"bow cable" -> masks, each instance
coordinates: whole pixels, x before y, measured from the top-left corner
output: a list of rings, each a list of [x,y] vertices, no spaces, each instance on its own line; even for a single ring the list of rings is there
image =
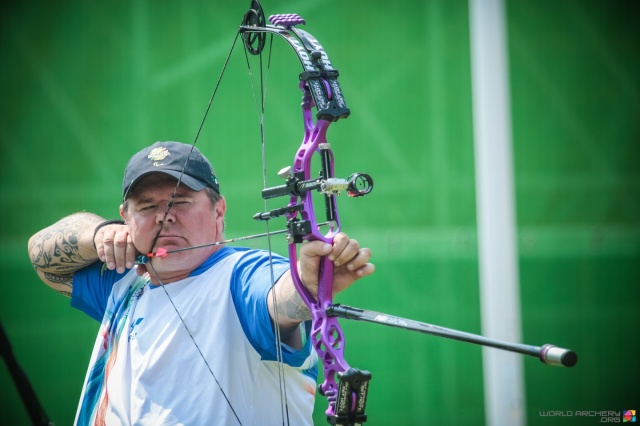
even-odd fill
[[[249,50],[246,41],[243,45],[255,104],[259,119],[261,146],[262,168],[263,189],[267,189],[266,138],[264,125],[266,98],[271,60],[273,41],[273,35],[270,35],[266,72],[264,70],[264,62],[262,54],[264,46],[264,37],[261,37],[257,50]],[[284,358],[282,352],[282,342],[279,318],[279,312],[275,287],[276,281],[273,266],[273,253],[271,239],[271,235],[288,232],[288,230],[270,232],[269,221],[265,221],[266,232],[260,235],[266,236],[267,240],[271,286],[271,295],[273,306],[276,360],[278,367],[278,372],[281,406],[281,413],[283,424],[289,425],[288,401],[284,368]],[[249,58],[249,53],[259,56],[260,82],[260,103],[258,107],[252,70]],[[248,14],[255,13],[258,18],[258,24],[264,25],[264,15],[261,8],[257,11],[250,9]],[[264,203],[265,210],[267,210],[267,201],[265,198]]]
[[[284,368],[284,359],[282,351],[282,341],[279,317],[279,308],[275,286],[276,282],[273,265],[273,254],[269,221],[265,221],[265,225],[267,237],[268,252],[271,284],[271,294],[273,306],[276,359],[278,370],[281,405],[281,412],[283,424],[290,425],[285,373]],[[271,60],[273,41],[273,35],[271,35],[267,65],[266,77],[263,81],[263,67],[262,54],[260,58],[261,86],[264,80],[264,85],[261,89],[261,117],[260,121],[261,141],[263,184],[263,189],[267,189],[267,171],[266,148],[266,141],[264,121],[265,113],[266,97]],[[264,199],[264,205],[266,211],[268,200]],[[245,55],[247,53],[245,45]]]

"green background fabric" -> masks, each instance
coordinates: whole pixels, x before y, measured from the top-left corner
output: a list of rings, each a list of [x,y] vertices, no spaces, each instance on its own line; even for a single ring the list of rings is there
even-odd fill
[[[117,218],[123,168],[131,154],[157,140],[193,141],[214,86],[249,1],[170,2],[164,1],[93,2],[40,0],[33,2],[5,1],[1,17],[1,176],[2,204],[0,317],[18,357],[51,419],[61,426],[72,422],[98,323],[70,308],[68,300],[41,284],[31,268],[26,249],[28,236],[63,216],[84,209],[111,218]],[[554,410],[616,410],[640,408],[638,352],[640,245],[640,51],[637,1],[543,1],[533,2],[506,1],[523,339],[531,345],[553,343],[576,350],[581,358],[574,369],[550,368],[529,357],[524,360],[528,424],[562,424],[539,413]],[[468,4],[464,1],[263,1],[266,14],[296,12],[308,20],[305,28],[320,40],[337,70],[351,116],[330,126],[328,135],[336,156],[336,176],[364,170],[376,180],[372,195],[359,199],[339,198],[343,230],[373,250],[377,273],[337,297],[343,303],[479,334],[480,318]],[[343,322],[348,363],[373,372],[368,403],[369,424],[483,424],[484,410],[481,348],[477,346],[369,324]],[[263,209],[259,119],[253,92],[259,90],[259,69],[255,62],[249,77],[243,51],[237,44],[197,145],[213,162],[229,207],[226,231],[227,238],[263,232],[265,227],[250,218]],[[289,164],[302,136],[297,79],[300,64],[282,40],[275,40],[268,82],[265,119],[268,185],[279,184],[276,171]],[[0,369],[0,398],[3,424],[27,424],[27,417],[4,365]],[[322,425],[325,400],[318,398],[314,419]],[[274,250],[285,254],[283,237],[273,238]],[[271,200],[269,208],[281,207],[281,200]],[[280,229],[285,222],[274,220],[271,228]],[[253,240],[251,246],[266,247],[266,242]]]

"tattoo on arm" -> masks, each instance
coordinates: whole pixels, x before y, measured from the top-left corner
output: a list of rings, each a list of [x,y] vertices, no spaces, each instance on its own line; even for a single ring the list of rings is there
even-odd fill
[[[98,255],[94,253],[95,257],[91,257],[91,253],[79,245],[80,238],[83,232],[95,228],[95,223],[84,220],[73,220],[66,218],[51,226],[41,231],[31,239],[29,249],[32,263],[36,269],[58,274],[73,272],[95,261]]]
[[[44,273],[44,277],[51,283],[55,285],[56,290],[60,293],[71,298],[71,294],[73,285],[73,274],[68,274],[60,275],[56,274]]]
[[[73,273],[89,265],[97,260],[97,254],[91,240],[96,224],[100,222],[100,217],[87,213],[80,213],[65,218],[35,234],[29,241],[28,251],[34,268],[42,273],[41,277],[49,282],[47,283],[61,293],[69,295],[72,287]]]
[[[311,315],[309,309],[293,286],[287,291],[281,291],[278,295],[277,306],[278,312],[283,314],[288,318],[295,321],[306,321],[311,319]]]

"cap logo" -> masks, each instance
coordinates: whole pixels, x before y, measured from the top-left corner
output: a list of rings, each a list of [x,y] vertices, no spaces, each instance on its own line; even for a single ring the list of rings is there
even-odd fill
[[[159,162],[166,158],[170,153],[167,148],[163,147],[157,147],[150,151],[150,152],[147,157],[148,158],[152,160],[153,160],[153,165],[157,167],[162,165],[164,164]]]

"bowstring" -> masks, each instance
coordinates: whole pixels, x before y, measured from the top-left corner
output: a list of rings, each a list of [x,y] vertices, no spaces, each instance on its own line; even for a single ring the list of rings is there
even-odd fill
[[[183,177],[187,166],[203,128],[220,85],[223,76],[225,72],[236,43],[241,33],[237,32],[231,47],[228,53],[217,81],[211,96],[210,97],[206,108],[192,144],[191,145],[191,149],[186,159],[169,202],[165,211],[158,231],[153,239],[149,253],[153,252],[153,248],[154,248],[160,235],[167,216],[172,206]]]
[[[284,359],[282,351],[282,340],[279,319],[279,310],[277,300],[277,292],[275,288],[275,275],[273,265],[273,254],[269,221],[265,221],[268,251],[271,285],[271,296],[273,305],[276,360],[278,367],[278,373],[281,404],[281,413],[283,424],[290,424],[288,405],[288,399],[286,385],[286,378],[284,368]],[[246,46],[244,50],[246,59],[249,76],[259,121],[260,128],[262,163],[262,167],[263,189],[267,187],[266,137],[264,123],[267,88],[272,55],[273,38],[273,34],[270,34],[269,51],[265,75],[262,52],[259,56],[260,82],[260,104],[258,104],[252,70]],[[264,210],[268,212],[268,203],[266,199],[264,201]]]
[[[273,304],[274,308],[274,327],[276,352],[281,400],[281,412],[283,423],[289,425],[288,401],[284,368],[284,360],[282,350],[282,339],[279,324],[279,312],[275,287],[275,275],[273,267],[273,253],[270,234],[269,224],[266,220],[266,233],[267,241]],[[190,150],[162,219],[158,230],[152,242],[150,252],[152,252],[162,231],[166,219],[172,207],[188,163],[201,133],[210,110],[240,33],[238,32],[235,37],[206,108]],[[262,53],[260,57],[260,107],[258,107],[250,64],[246,48],[244,49],[257,110],[258,110],[261,138],[263,187],[266,188],[267,173],[266,158],[265,129],[264,122],[267,85],[270,67],[273,41],[273,36],[271,34],[267,67],[266,78],[264,72]],[[165,286],[154,266],[152,257],[148,263],[168,299],[207,368],[239,424],[243,425],[226,393],[203,353]],[[267,200],[264,200],[265,210],[267,209]]]
[[[209,100],[189,153],[185,161],[177,182],[165,211],[158,230],[152,242],[151,248],[148,252],[152,252],[162,231],[166,219],[172,206],[186,169],[191,156],[194,150],[210,110],[233,51],[241,33],[237,32],[231,47],[228,53],[217,81],[212,94]],[[169,293],[166,288],[164,283],[160,278],[158,273],[153,265],[153,257],[145,265],[149,265],[159,284],[163,289],[177,315],[207,368],[218,387],[238,423],[242,426],[242,423],[231,402],[218,379],[200,348]]]
[[[199,354],[222,394],[236,419],[241,426],[243,425],[240,419],[227,395],[223,389],[221,384],[212,369],[210,365],[196,341],[194,337],[183,318],[173,300],[169,294],[164,283],[161,280],[158,273],[151,262],[148,262],[152,270],[161,287],[162,287],[170,302],[186,331],[189,337],[195,346]]]

